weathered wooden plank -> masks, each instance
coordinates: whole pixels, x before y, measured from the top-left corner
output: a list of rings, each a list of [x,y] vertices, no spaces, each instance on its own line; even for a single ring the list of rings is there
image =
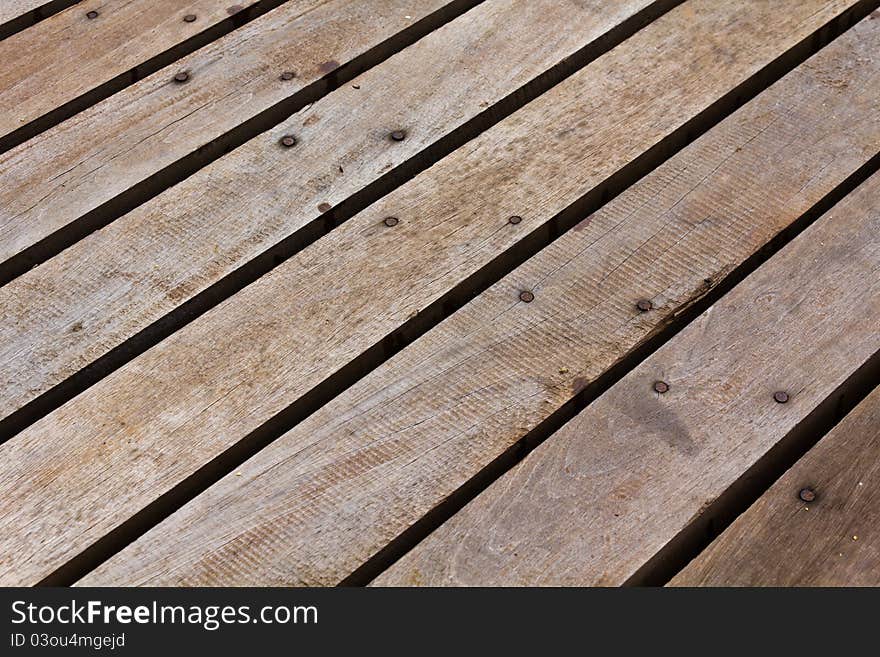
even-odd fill
[[[669,583],[675,586],[871,586],[880,585],[880,456],[880,389],[877,389],[849,414],[707,548]]]
[[[182,44],[230,19],[236,13],[264,5],[279,4],[282,0],[243,0],[234,5],[216,0],[133,0],[126,2],[102,3],[92,0],[82,2],[0,42],[0,143],[4,143],[7,136],[24,126],[124,75],[137,76],[137,67],[164,53],[172,54],[186,47]],[[195,21],[184,20],[188,16],[196,16]]]
[[[877,173],[780,252],[465,507],[376,580],[376,584],[508,584],[611,585],[622,584],[840,386],[880,348],[877,320],[880,312],[880,177]],[[780,390],[790,395],[787,404],[774,399]],[[667,383],[668,391],[658,395],[657,382]]]
[[[734,10],[710,0],[695,0],[677,8],[328,235],[0,447],[0,494],[8,503],[0,518],[0,580],[24,582],[40,579],[287,407],[438,297],[683,124],[748,77],[854,4],[828,1],[756,3]],[[169,305],[180,295],[176,279],[161,280],[187,253],[172,248],[190,217],[177,215],[172,205],[158,206],[174,218],[162,239],[151,243],[152,262],[143,270],[128,264],[135,256],[113,238],[102,248],[105,264],[91,272],[93,281],[112,280],[123,295],[132,281],[148,277],[169,293]],[[195,208],[241,207],[251,218],[251,235],[268,233],[276,215],[262,213],[263,205],[235,206],[246,182],[238,178],[209,180],[189,188],[190,178],[177,188],[190,191]],[[126,322],[129,312],[93,315],[102,305],[87,288],[80,292],[82,332],[72,325],[52,336],[63,350],[62,335],[90,331],[101,322]],[[3,306],[16,312],[28,307],[32,323],[51,285],[41,276],[27,277],[31,291],[11,299],[6,286]],[[280,130],[265,134],[265,157],[285,169],[280,153],[291,159],[296,150],[277,148]],[[299,129],[303,144],[334,139],[320,119],[315,130]],[[387,123],[371,133],[386,141],[388,130],[400,126],[393,113],[382,113]],[[271,197],[279,206],[292,191],[284,186]],[[365,465],[360,459],[336,469],[337,475]],[[319,102],[305,117],[328,118]],[[415,138],[426,123],[403,124]],[[706,67],[699,63],[723,58],[726,66]],[[162,213],[142,216],[144,229]],[[397,226],[386,225],[387,216],[400,217]],[[507,223],[513,213],[523,216],[519,224]],[[70,262],[74,276],[85,261]],[[96,241],[84,240],[85,248],[95,249]],[[337,109],[350,113],[354,101]],[[30,359],[31,370],[39,370],[40,362]]]
[[[343,0],[289,0],[285,4],[45,132],[0,156],[0,263],[4,262],[86,216],[105,209],[108,215],[126,199],[125,193],[150,180],[185,157],[216,148],[215,139],[283,102],[291,103],[318,80],[447,5],[448,0],[427,0],[416,5],[404,0],[376,0],[354,3]],[[191,72],[187,84],[175,84],[172,79],[181,69]],[[27,260],[13,269],[21,270],[32,262]],[[0,280],[5,279],[4,264],[0,264]],[[647,4],[643,1],[624,3],[628,6]],[[281,79],[285,73],[295,73],[292,79]]]
[[[85,583],[225,583],[326,584],[339,581],[412,524],[601,373],[705,291],[704,279],[718,280],[858,168],[880,147],[880,125],[870,120],[880,105],[880,64],[867,56],[880,42],[880,28],[859,26],[569,233],[257,455],[231,474],[86,578]],[[327,330],[313,342],[298,338],[299,359],[316,350],[326,359]],[[640,315],[634,306],[639,297],[652,298],[655,311]],[[306,314],[330,302],[329,291],[312,305],[297,306]],[[293,365],[275,380],[293,380],[303,371]],[[497,211],[499,229],[506,214],[522,208],[514,203]],[[536,296],[529,305],[517,301],[524,288]],[[370,280],[385,282],[386,270]],[[704,37],[691,23],[695,40]],[[387,272],[402,265],[389,262]]]
[[[553,0],[493,0],[478,7],[271,130],[0,290],[0,418],[4,418],[241,266],[373,182],[559,62],[652,4],[646,0],[619,2],[610,11],[602,0],[563,6]],[[115,162],[107,170],[87,157],[82,166],[112,186],[132,184],[142,173],[139,162],[153,168],[148,153],[191,129],[189,122],[163,117],[174,129],[130,152],[106,151]],[[384,23],[397,30],[408,3],[396,0],[373,18],[360,2],[343,11],[336,2],[309,23],[317,38],[337,13],[348,34],[365,24],[382,32]],[[44,217],[54,217],[58,192],[4,230],[8,243],[31,238],[27,225],[45,226]],[[277,144],[285,134],[295,134],[300,143],[290,150]],[[400,142],[389,139],[389,133],[399,128],[407,129],[407,138]],[[69,189],[81,182],[75,177],[51,182]],[[387,249],[385,235],[374,235],[370,241]],[[348,268],[363,265],[351,254],[344,259]],[[34,171],[22,184],[47,175],[47,171]],[[213,114],[195,114],[195,122],[209,121]],[[83,193],[87,196],[93,178],[85,177]],[[87,209],[74,198],[74,214]],[[581,26],[578,30],[565,29],[573,19]],[[139,130],[157,131],[149,120]],[[322,62],[331,53],[316,48]],[[206,102],[200,91],[196,104]]]

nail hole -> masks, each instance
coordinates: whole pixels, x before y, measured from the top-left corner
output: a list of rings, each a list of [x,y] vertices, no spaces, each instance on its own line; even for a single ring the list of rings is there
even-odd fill
[[[809,487],[805,487],[800,490],[798,495],[801,500],[805,502],[811,502],[815,500],[816,496],[815,491]]]

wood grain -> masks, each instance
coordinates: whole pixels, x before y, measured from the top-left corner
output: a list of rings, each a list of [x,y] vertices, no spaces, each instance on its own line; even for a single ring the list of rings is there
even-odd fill
[[[339,581],[412,524],[602,372],[705,291],[705,278],[716,282],[873,155],[880,146],[880,124],[873,121],[880,103],[879,63],[868,55],[880,42],[880,28],[859,25],[771,89],[410,346],[87,577],[83,583],[278,584],[331,584]],[[297,337],[299,359],[315,350],[328,363],[327,344],[338,322],[315,338]],[[403,258],[380,271],[381,258],[357,252],[376,271],[366,282],[386,282]],[[329,290],[311,305],[297,305],[298,312],[312,314],[333,301]],[[503,218],[524,206],[510,204],[496,209],[498,230],[507,230]],[[642,296],[653,299],[655,311],[639,315],[634,301]],[[301,367],[288,367],[273,390],[301,376]],[[535,291],[530,305],[517,301],[520,289]],[[562,175],[542,177],[546,187],[564,184]],[[374,297],[364,285],[364,304],[375,313]],[[589,140],[579,137],[578,146],[589,151]],[[623,146],[604,141],[610,153]],[[325,288],[310,279],[313,294]],[[591,171],[587,164],[563,170]],[[365,333],[366,322],[352,330]],[[345,271],[337,280],[353,279]],[[603,98],[614,107],[612,94]]]
[[[432,34],[137,209],[0,289],[0,418],[6,416],[81,369],[242,265],[391,170],[649,4],[644,0],[621,1],[608,11],[601,0],[561,6],[554,0],[490,0]],[[154,168],[149,149],[161,148],[180,134],[171,117],[161,117],[175,126],[151,144],[122,154],[108,170],[88,160],[82,167],[116,188],[129,184]],[[386,3],[376,19],[363,16],[368,9],[346,10],[340,31],[359,44],[361,37],[352,37],[364,24],[382,32],[401,27],[405,2]],[[35,235],[26,226],[46,225],[41,217],[56,217],[53,195],[42,205],[8,225],[4,235],[18,246]],[[325,247],[327,264],[341,258],[340,268],[364,270],[355,252],[341,246],[375,221],[370,216]],[[317,37],[335,14],[315,11],[315,21],[306,21]],[[377,233],[362,248],[389,249],[385,233]],[[292,149],[279,148],[278,141],[285,134],[296,134],[299,143]],[[405,128],[408,137],[400,143],[389,139],[390,131]],[[81,182],[74,178],[52,182],[66,189]],[[504,243],[511,244],[523,231],[508,231]],[[156,126],[145,118],[140,129],[156,132]],[[195,122],[209,121],[213,113],[194,115]],[[73,214],[87,209],[73,198]],[[564,29],[573,20],[578,20],[579,30]],[[188,121],[178,121],[180,131],[190,129]],[[333,41],[334,51],[352,54]],[[87,193],[92,179],[81,180]],[[340,13],[338,2],[328,7]],[[331,277],[328,290],[338,285]],[[222,77],[222,62],[215,74]]]
[[[134,69],[144,62],[173,48],[190,38],[227,19],[233,14],[259,4],[261,0],[244,0],[232,5],[224,0],[134,0],[112,3],[86,0],[0,42],[0,138],[111,80]],[[183,21],[184,15],[197,15],[195,22]],[[97,17],[90,19],[88,13],[97,10]]]
[[[447,0],[427,0],[415,6],[407,0],[376,0],[354,3],[343,0],[289,0],[285,4],[43,133],[0,156],[0,262],[37,243],[194,152],[207,147],[215,139],[285,99],[290,98],[329,73],[445,5]],[[192,79],[184,85],[171,81],[179,70],[189,70]],[[297,74],[293,80],[281,80],[281,74],[288,71]]]
[[[877,318],[880,314],[880,174],[875,175],[555,434],[376,580],[379,585],[406,584],[614,585],[622,583],[674,537],[880,348]],[[791,395],[788,404],[776,403],[774,393],[781,390]],[[662,395],[653,391],[655,381],[667,382],[670,390]]]
[[[880,586],[880,484],[880,389],[876,389],[798,462],[669,584],[676,586]],[[810,503],[799,498],[803,489],[809,489],[815,497]]]

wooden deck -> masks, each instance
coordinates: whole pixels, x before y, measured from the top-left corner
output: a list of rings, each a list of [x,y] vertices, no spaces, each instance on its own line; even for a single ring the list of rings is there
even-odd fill
[[[126,1],[0,1],[0,585],[880,585],[880,0],[455,0]]]

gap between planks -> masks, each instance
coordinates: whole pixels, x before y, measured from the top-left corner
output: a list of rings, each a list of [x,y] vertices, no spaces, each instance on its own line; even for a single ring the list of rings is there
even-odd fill
[[[187,0],[185,6],[165,0],[163,7],[178,24],[180,42],[158,45],[151,41],[134,60],[128,53],[135,49],[130,41],[120,49],[117,61],[106,62],[108,73],[96,68],[98,61],[91,61],[78,51],[74,74],[58,76],[58,69],[68,70],[70,54],[65,47],[69,33],[77,29],[99,31],[87,42],[99,50],[101,46],[100,31],[105,20],[124,35],[138,24],[138,11],[156,17],[157,6],[149,0],[133,0],[120,4],[102,4],[89,0],[70,7],[0,42],[0,77],[5,73],[0,98],[7,108],[0,120],[0,154],[13,148],[157,71],[290,0],[248,0],[221,10],[214,0]],[[19,57],[38,50],[33,41],[39,44],[39,50],[59,59],[43,62],[10,62],[11,56]],[[182,20],[189,12],[198,16],[197,21],[190,23]],[[91,20],[86,16],[93,4],[99,15]],[[127,13],[120,26],[115,18],[119,12]],[[88,75],[87,81],[75,84],[76,78]],[[15,63],[12,73],[2,67]],[[38,63],[42,66],[32,71],[26,68]],[[44,95],[46,100],[40,105],[36,104]],[[132,43],[138,33],[130,33]],[[15,87],[27,86],[23,93]]]
[[[10,9],[0,10],[0,41],[37,23],[83,0],[27,0],[24,4],[20,4],[15,10]]]
[[[813,446],[764,492],[710,545],[699,553],[670,583],[674,586],[876,586],[880,583],[880,541],[877,536],[880,495],[880,381],[876,365],[874,373],[865,377],[865,392],[874,387],[855,407],[838,410],[846,416]],[[815,443],[818,435],[806,437],[808,443]]]

